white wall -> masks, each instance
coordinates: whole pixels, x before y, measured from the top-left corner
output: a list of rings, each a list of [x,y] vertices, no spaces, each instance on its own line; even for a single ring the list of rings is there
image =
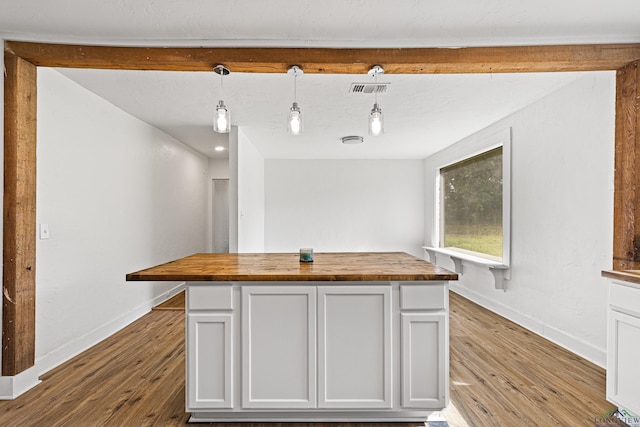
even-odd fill
[[[265,251],[270,252],[296,252],[302,247],[313,247],[315,251],[403,251],[420,256],[423,236],[424,220],[423,162],[419,160],[275,160],[267,159],[265,170],[266,195],[265,236]]]
[[[51,69],[39,68],[38,73],[38,139],[37,222],[49,224],[51,239],[37,241],[36,365],[43,371],[111,334],[148,310],[180,285],[175,283],[125,282],[125,274],[205,250],[205,237],[208,160],[171,137],[122,111]]]
[[[460,281],[452,286],[454,290],[603,366],[606,360],[606,315],[607,287],[599,272],[611,267],[613,231],[613,166],[615,99],[615,72],[588,73],[588,75],[459,143],[466,144],[512,126],[512,180],[511,277],[505,293],[494,289],[491,275],[487,270],[466,265]],[[433,178],[436,166],[446,153],[441,152],[425,160],[427,217],[425,242],[432,244],[434,185]],[[437,256],[438,264],[454,268],[447,256]]]
[[[260,253],[265,252],[265,160],[240,128],[238,134],[238,252],[245,253]]]
[[[219,179],[229,179],[229,159],[213,159],[208,159],[208,180]]]

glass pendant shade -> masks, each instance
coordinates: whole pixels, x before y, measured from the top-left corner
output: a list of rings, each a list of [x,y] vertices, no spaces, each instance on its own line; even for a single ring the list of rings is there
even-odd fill
[[[373,107],[369,116],[369,135],[374,136],[378,136],[384,134],[384,119],[382,111],[376,102]]]
[[[303,131],[303,118],[302,113],[299,108],[297,102],[293,102],[293,104],[289,112],[288,121],[288,133],[291,135],[300,135]]]
[[[302,134],[304,130],[303,123],[303,116],[297,102],[297,77],[305,73],[297,66],[293,66],[288,70],[287,74],[293,76],[294,80],[294,93],[293,102],[292,106],[289,111],[287,123],[287,130],[288,134],[294,136]]]
[[[214,117],[214,123],[213,128],[215,132],[220,133],[229,133],[231,128],[230,112],[221,99],[215,110]]]

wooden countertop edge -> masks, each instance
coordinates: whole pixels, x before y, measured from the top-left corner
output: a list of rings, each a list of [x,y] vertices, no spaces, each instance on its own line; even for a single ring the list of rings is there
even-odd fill
[[[196,274],[192,275],[178,274],[174,275],[168,274],[148,275],[132,273],[126,275],[126,281],[218,281],[222,282],[249,281],[264,282],[284,282],[288,281],[295,282],[314,281],[325,282],[348,281],[451,281],[458,280],[458,274],[401,275],[306,275],[302,274],[288,275],[216,275]]]
[[[637,284],[640,284],[640,270],[623,270],[619,271],[611,270],[605,270],[601,272],[602,277],[629,282]]]
[[[195,254],[142,270],[126,274],[126,281],[201,281],[224,282],[357,282],[392,281],[443,281],[458,280],[457,274],[405,253],[399,252],[388,253],[360,252],[356,253],[317,253],[313,263],[304,263],[299,261],[299,253],[247,254]]]

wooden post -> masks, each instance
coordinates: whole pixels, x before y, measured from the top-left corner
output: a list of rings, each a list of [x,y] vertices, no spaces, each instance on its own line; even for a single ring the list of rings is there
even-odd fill
[[[3,293],[2,362],[2,376],[13,376],[34,365],[35,351],[35,323],[36,197],[36,97],[37,83],[36,66],[10,53],[5,53],[4,120],[5,136],[4,151],[4,238]]]
[[[613,270],[640,270],[640,197],[638,185],[640,181],[640,110],[639,106],[640,88],[640,75],[637,61],[628,64],[617,71],[616,90],[615,155],[614,227],[613,260]]]

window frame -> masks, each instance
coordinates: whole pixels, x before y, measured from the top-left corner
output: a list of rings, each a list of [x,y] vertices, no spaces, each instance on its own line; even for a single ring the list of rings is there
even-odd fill
[[[443,250],[460,254],[462,258],[469,257],[469,253],[465,251],[458,251],[454,248],[444,248],[443,243],[441,210],[442,204],[441,169],[482,154],[502,146],[502,172],[503,182],[502,205],[502,260],[498,263],[506,267],[510,267],[511,261],[511,182],[511,128],[509,127],[490,135],[469,142],[465,141],[454,145],[447,156],[442,161],[435,165],[434,214],[434,232],[432,236],[432,246],[438,250]],[[477,257],[495,262],[488,254],[484,256],[480,253],[474,253],[471,257]]]

